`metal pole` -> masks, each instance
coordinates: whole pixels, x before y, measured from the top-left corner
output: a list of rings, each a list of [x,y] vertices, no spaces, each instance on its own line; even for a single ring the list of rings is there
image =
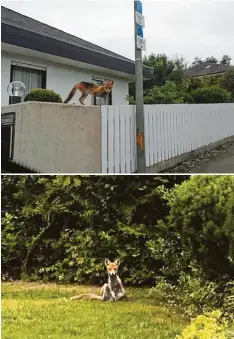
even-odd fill
[[[146,168],[145,163],[145,148],[144,127],[144,110],[143,91],[143,87],[142,64],[142,50],[137,47],[137,29],[136,18],[135,14],[137,6],[137,2],[138,1],[134,0],[134,24],[135,46],[135,66],[136,88],[136,132],[137,162],[137,173],[145,173]]]

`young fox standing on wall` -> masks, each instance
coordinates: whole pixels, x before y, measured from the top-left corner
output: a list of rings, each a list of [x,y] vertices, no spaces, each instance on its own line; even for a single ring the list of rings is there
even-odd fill
[[[108,283],[106,283],[102,286],[101,291],[102,296],[99,296],[93,293],[83,294],[76,296],[72,297],[71,300],[84,299],[95,299],[107,301],[117,301],[121,299],[126,298],[124,289],[121,280],[117,274],[118,268],[120,264],[120,260],[118,259],[111,263],[109,259],[105,259],[105,264],[107,269],[108,275]]]
[[[99,86],[92,83],[86,82],[83,81],[75,85],[64,102],[65,103],[67,103],[72,99],[78,89],[82,94],[79,100],[82,106],[83,104],[84,106],[84,100],[89,94],[93,95],[97,97],[101,97],[105,99],[105,104],[107,104],[107,98],[112,89],[114,81],[105,80],[102,86]]]

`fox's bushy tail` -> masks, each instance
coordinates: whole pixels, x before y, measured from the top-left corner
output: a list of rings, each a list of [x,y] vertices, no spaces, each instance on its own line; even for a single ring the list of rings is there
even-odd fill
[[[64,103],[67,103],[72,99],[76,92],[78,88],[78,84],[76,84],[72,89],[68,96],[64,101]]]
[[[102,297],[97,295],[93,293],[86,293],[88,294],[83,294],[71,297],[70,300],[78,300],[82,299],[91,300],[97,299],[95,300],[102,300]]]

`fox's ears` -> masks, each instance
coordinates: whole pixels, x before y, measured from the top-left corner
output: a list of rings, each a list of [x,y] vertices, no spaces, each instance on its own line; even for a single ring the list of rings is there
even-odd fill
[[[105,258],[105,265],[107,265],[111,264],[111,261],[109,259]],[[120,265],[120,259],[115,259],[114,263],[118,266]]]
[[[112,84],[113,86],[114,80],[113,80],[109,82],[113,83]]]
[[[120,259],[115,259],[114,263],[118,266],[120,265]]]
[[[109,265],[111,263],[109,259],[105,258],[105,265]]]

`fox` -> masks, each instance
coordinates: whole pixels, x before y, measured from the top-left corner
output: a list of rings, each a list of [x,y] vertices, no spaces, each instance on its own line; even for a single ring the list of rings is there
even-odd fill
[[[103,83],[102,87],[89,82],[85,82],[83,81],[79,83],[76,84],[71,91],[68,96],[64,101],[64,103],[68,103],[74,96],[78,89],[81,92],[82,94],[79,99],[79,101],[83,106],[84,104],[84,99],[90,94],[95,96],[104,98],[105,102],[105,105],[107,105],[107,99],[109,94],[112,90],[114,81],[107,80]]]
[[[115,258],[114,262],[112,262],[108,259],[106,257],[105,261],[105,265],[107,270],[108,276],[108,282],[103,285],[101,289],[101,295],[99,295],[92,293],[83,294],[76,296],[70,298],[70,300],[75,300],[82,299],[93,300],[93,299],[105,301],[121,301],[119,300],[124,299],[128,300],[121,280],[117,273],[118,273],[118,269],[120,264],[120,260]]]

